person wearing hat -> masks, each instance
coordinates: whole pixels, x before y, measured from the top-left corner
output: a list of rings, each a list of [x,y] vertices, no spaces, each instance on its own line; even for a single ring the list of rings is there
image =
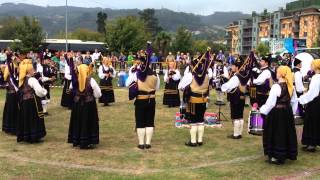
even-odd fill
[[[216,62],[213,66],[213,81],[216,83],[214,83],[217,94],[217,101],[223,102],[223,94],[221,90],[221,85],[226,82],[227,82],[227,79],[229,79],[229,73],[228,69],[224,64],[222,59],[217,57]]]
[[[302,94],[303,95],[304,90],[303,77],[303,76],[300,70],[302,66],[301,64],[301,60],[300,60],[296,58],[294,61],[294,66],[293,70],[294,74],[294,84],[297,95],[299,98]],[[303,107],[299,102],[298,109],[300,113],[299,115],[302,117],[304,117],[304,109]]]
[[[78,146],[82,149],[87,149],[94,148],[95,145],[99,144],[99,120],[97,108],[96,101],[95,99],[101,97],[101,90],[99,86],[95,80],[90,75],[90,68],[86,64],[82,64],[77,67],[77,83],[72,83],[70,88],[74,90],[75,92],[71,114],[69,127],[68,138],[68,143],[73,144],[74,148]],[[74,85],[78,87],[74,87]]]
[[[138,138],[138,149],[151,149],[151,142],[155,126],[154,122],[155,116],[155,108],[156,104],[155,97],[156,90],[158,90],[160,86],[160,81],[159,77],[149,66],[149,59],[151,53],[146,54],[141,50],[139,57],[139,59],[135,66],[132,67],[129,72],[129,76],[126,82],[126,86],[129,87],[129,100],[135,99],[134,106],[135,104],[135,112],[136,130]],[[149,42],[147,46],[151,46]]]
[[[191,62],[190,72],[185,75],[179,84],[178,88],[184,92],[184,97],[183,99],[186,104],[187,119],[189,120],[191,128],[190,131],[190,140],[184,144],[190,147],[203,146],[204,124],[204,116],[207,106],[209,91],[209,81],[212,77],[212,70],[208,67],[210,59],[202,60],[201,62],[200,58],[204,56],[199,56]]]
[[[99,103],[103,103],[105,105],[103,106],[108,106],[109,104],[115,102],[114,92],[112,82],[113,78],[115,78],[116,72],[114,68],[112,66],[112,62],[110,58],[111,57],[103,57],[102,64],[99,68],[98,71],[98,75],[100,79],[100,87],[102,91],[102,95],[100,99],[99,98]]]
[[[6,88],[7,90],[5,103],[3,111],[2,131],[8,134],[16,135],[16,132],[18,120],[18,113],[17,115],[18,109],[19,96],[18,89],[18,67],[16,59],[12,59],[12,54],[6,53],[6,55],[7,61],[6,59],[7,66],[5,67],[4,76],[4,81],[8,84]]]
[[[253,80],[253,84],[256,85],[256,100],[259,108],[260,107],[266,102],[266,101],[268,97],[268,94],[274,81],[273,80],[272,76],[272,72],[270,68],[269,69],[269,65],[271,58],[271,56],[266,56],[268,57],[262,57],[262,59],[260,61],[260,70],[261,72],[257,78]]]
[[[176,62],[174,61],[169,61],[168,64],[168,69],[164,76],[165,88],[164,92],[163,103],[164,105],[168,105],[170,107],[176,107],[180,105],[180,97],[178,87],[179,82],[181,77],[180,72],[176,67]]]
[[[236,60],[236,61],[231,67],[231,69],[234,74],[226,83],[221,86],[221,91],[223,92],[227,92],[227,96],[228,100],[230,103],[231,119],[233,120],[233,134],[228,136],[228,138],[235,139],[241,139],[242,137],[243,128],[244,122],[243,117],[243,113],[245,105],[245,87],[242,86],[240,80],[240,74],[238,73],[243,63],[242,59],[240,58]]]
[[[275,164],[279,165],[284,163],[286,159],[296,160],[298,152],[297,149],[297,138],[294,120],[293,111],[297,106],[297,99],[293,84],[293,75],[290,68],[287,66],[280,66],[277,70],[277,75],[278,83],[274,84],[271,89],[267,100],[265,104],[260,108],[260,112],[266,116],[266,120],[263,125],[263,142],[264,154],[268,157],[269,163]]]
[[[302,95],[298,98],[299,103],[303,105],[307,105],[306,107],[305,114],[303,131],[302,138],[302,144],[306,146],[302,149],[310,152],[315,152],[316,150],[316,146],[320,146],[320,111],[319,106],[320,108],[320,59],[316,60],[312,61],[311,68],[315,73],[311,79],[311,80],[308,92]]]
[[[45,97],[48,91],[40,85],[38,80],[34,77],[35,71],[32,64],[32,60],[26,59],[19,64],[19,86],[20,98],[18,118],[17,129],[17,142],[22,142],[22,141],[30,143],[35,143],[40,142],[43,137],[45,137],[46,133],[45,125],[44,120],[44,116],[41,104],[41,98]]]

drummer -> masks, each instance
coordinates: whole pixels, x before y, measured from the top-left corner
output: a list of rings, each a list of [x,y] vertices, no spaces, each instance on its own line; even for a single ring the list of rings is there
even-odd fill
[[[243,114],[245,104],[244,91],[245,88],[242,88],[239,77],[238,78],[239,74],[237,73],[242,65],[243,64],[242,59],[238,59],[232,66],[232,72],[236,74],[226,83],[221,86],[222,93],[223,92],[227,92],[228,101],[230,101],[231,118],[233,121],[234,130],[232,135],[228,136],[228,138],[235,139],[241,139],[242,137],[243,125],[244,125]]]

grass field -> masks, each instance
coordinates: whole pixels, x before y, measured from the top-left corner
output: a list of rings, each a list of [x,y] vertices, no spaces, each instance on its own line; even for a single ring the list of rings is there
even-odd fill
[[[190,179],[289,179],[293,177],[300,179],[320,179],[320,153],[309,154],[299,151],[298,161],[293,162],[289,161],[283,166],[278,166],[267,164],[262,153],[261,137],[244,134],[244,138],[240,140],[232,140],[225,137],[233,131],[231,121],[224,121],[222,129],[205,129],[205,145],[198,148],[188,148],[183,144],[189,137],[188,129],[175,129],[174,124],[174,114],[179,109],[170,109],[162,105],[162,91],[157,92],[156,128],[151,149],[142,151],[136,148],[137,140],[134,130],[134,109],[133,102],[129,102],[127,97],[128,91],[124,89],[116,89],[116,103],[109,107],[103,107],[99,104],[100,130],[100,144],[94,150],[79,150],[66,143],[70,115],[70,111],[60,107],[61,88],[52,89],[52,101],[49,108],[50,116],[45,118],[47,133],[44,143],[38,144],[17,144],[15,137],[0,133],[0,179],[181,179],[185,180]],[[0,110],[1,118],[5,99],[5,91],[0,89]],[[217,112],[217,107],[211,104],[207,112]],[[223,110],[229,117],[229,109],[227,105]],[[246,110],[245,120],[248,115],[248,108]]]

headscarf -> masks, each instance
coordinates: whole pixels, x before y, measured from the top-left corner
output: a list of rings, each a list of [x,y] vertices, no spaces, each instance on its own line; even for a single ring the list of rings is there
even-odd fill
[[[87,65],[83,64],[82,64],[78,66],[78,78],[79,88],[80,92],[83,92],[85,88],[86,85],[86,81],[89,74],[89,67]]]
[[[285,79],[287,86],[290,97],[292,97],[293,92],[294,88],[293,83],[294,78],[293,74],[291,70],[288,66],[280,66],[277,70],[277,71],[282,78]]]
[[[25,78],[27,74],[30,69],[33,69],[32,61],[29,59],[24,59],[21,63],[20,61],[19,70],[19,87],[21,87],[23,85]]]
[[[320,72],[320,59],[315,59],[317,60],[313,60],[311,64],[311,65],[315,70],[319,70]]]

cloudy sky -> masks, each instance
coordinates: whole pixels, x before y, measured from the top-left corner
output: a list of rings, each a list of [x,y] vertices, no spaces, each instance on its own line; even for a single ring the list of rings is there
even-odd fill
[[[246,13],[250,13],[253,11],[259,12],[266,8],[269,10],[275,10],[283,6],[288,2],[292,2],[294,0],[68,0],[68,4],[73,6],[88,7],[96,7],[107,8],[122,9],[137,8],[141,9],[148,8],[166,8],[177,11],[191,12],[192,13],[206,15],[211,14],[216,11],[241,11]],[[0,0],[0,4],[7,2],[18,3],[26,3],[35,4],[43,6],[59,6],[65,4],[66,0]]]

